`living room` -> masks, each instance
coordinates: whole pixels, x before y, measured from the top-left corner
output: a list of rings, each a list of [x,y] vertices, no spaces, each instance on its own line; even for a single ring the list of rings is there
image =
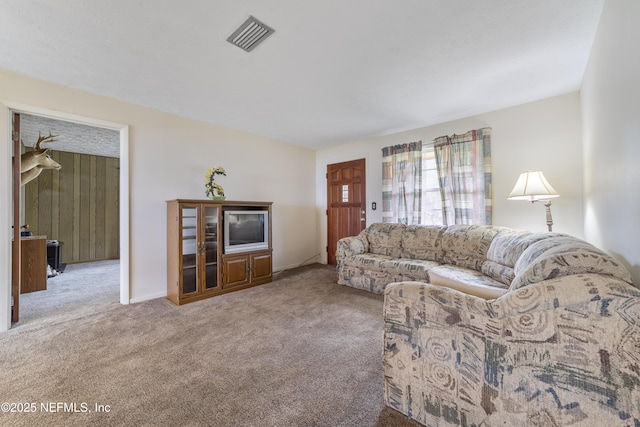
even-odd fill
[[[243,131],[188,118],[39,79],[9,70],[0,70],[0,114],[10,118],[10,111],[28,111],[69,119],[95,119],[128,126],[129,238],[129,304],[166,296],[166,230],[165,201],[176,198],[204,198],[202,174],[213,165],[223,165],[229,174],[220,180],[231,200],[273,201],[273,248],[274,270],[285,270],[309,261],[326,262],[326,165],[365,157],[367,165],[367,224],[381,220],[381,209],[372,210],[371,202],[381,205],[381,147],[418,140],[429,141],[434,138],[488,126],[494,131],[492,141],[494,224],[544,232],[544,211],[540,205],[506,200],[520,172],[534,168],[542,170],[561,196],[553,201],[554,230],[583,238],[613,255],[631,272],[636,283],[640,282],[640,225],[640,198],[633,190],[640,177],[637,166],[640,150],[637,136],[640,132],[640,83],[640,49],[635,41],[640,39],[634,20],[640,13],[634,0],[605,0],[581,86],[568,93],[553,93],[533,101],[414,128],[360,138],[320,149],[303,147]],[[0,150],[2,169],[0,223],[0,263],[2,298],[0,331],[9,329],[11,218],[11,151]],[[10,120],[1,120],[0,132],[4,147],[10,147]]]
[[[627,193],[635,181],[635,142],[627,140],[634,126],[634,91],[638,90],[634,76],[634,47],[609,49],[607,43],[623,46],[633,38],[618,33],[617,2],[607,3],[580,91],[537,102],[409,131],[342,144],[317,151],[263,138],[247,133],[208,124],[33,79],[7,71],[2,72],[1,98],[19,104],[130,125],[130,216],[131,244],[130,301],[134,302],[163,296],[165,271],[156,267],[164,261],[164,237],[156,231],[164,229],[163,201],[178,197],[199,198],[203,196],[202,175],[212,165],[222,164],[229,172],[223,183],[230,198],[237,200],[268,200],[274,202],[274,269],[287,269],[316,255],[321,262],[326,259],[325,180],[326,164],[360,158],[367,158],[367,204],[380,200],[380,150],[383,146],[463,132],[485,126],[493,128],[494,223],[539,231],[544,225],[539,207],[505,199],[519,173],[533,168],[542,170],[561,196],[553,202],[556,230],[583,237],[606,250],[616,253],[637,279],[640,274],[634,239],[640,232],[635,220],[638,207],[637,199]],[[609,51],[622,53],[618,63],[629,65],[609,70],[605,66],[612,63]],[[368,223],[379,220],[380,211],[367,210]],[[5,201],[10,191],[5,180],[2,196]],[[7,165],[7,153],[3,152],[2,164]],[[8,253],[2,252],[1,262],[6,262]],[[9,245],[1,244],[0,250],[7,251]],[[6,122],[1,135],[7,136]],[[615,152],[626,153],[619,159]],[[613,105],[603,111],[604,105]]]

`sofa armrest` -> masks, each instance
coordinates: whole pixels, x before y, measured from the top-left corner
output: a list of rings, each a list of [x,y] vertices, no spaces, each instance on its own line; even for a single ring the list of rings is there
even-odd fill
[[[416,326],[420,323],[419,319],[425,319],[429,316],[425,313],[433,303],[442,311],[449,312],[456,310],[464,310],[490,319],[498,316],[494,311],[492,302],[485,299],[449,288],[418,281],[403,281],[389,284],[385,290],[385,300],[383,310],[384,321],[393,322],[405,326],[412,325]],[[406,316],[411,313],[413,321]]]
[[[384,306],[384,391],[386,404],[426,425],[620,425],[621,419],[631,426],[640,421],[640,291],[618,279],[596,274],[584,274],[536,283],[489,301],[425,283],[401,282],[386,287]]]
[[[369,245],[365,234],[366,230],[364,230],[357,236],[346,237],[339,240],[338,239],[336,251],[336,267],[338,276],[337,280],[338,284],[344,285],[348,283],[350,274],[345,264],[346,259],[356,255],[365,253],[369,251]]]
[[[360,232],[360,234],[356,236],[346,237],[338,240],[337,245],[336,258],[341,259],[368,252],[369,248],[368,242],[364,234]]]

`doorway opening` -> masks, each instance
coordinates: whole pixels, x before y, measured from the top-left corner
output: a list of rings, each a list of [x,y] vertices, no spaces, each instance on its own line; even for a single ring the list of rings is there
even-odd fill
[[[74,167],[84,162],[85,168],[102,170],[102,174],[110,173],[112,180],[116,180],[117,184],[115,199],[119,209],[114,220],[112,212],[110,218],[105,220],[105,213],[97,219],[101,224],[98,228],[111,228],[111,233],[116,233],[115,246],[113,237],[107,242],[104,237],[97,236],[95,230],[90,232],[90,236],[82,236],[82,231],[65,230],[67,243],[61,241],[62,265],[65,261],[78,262],[114,258],[114,252],[119,259],[118,265],[119,273],[119,303],[128,304],[130,300],[129,277],[129,213],[128,126],[86,117],[4,102],[10,118],[16,113],[38,123],[41,131],[48,134],[51,123],[57,123],[64,128],[64,132],[51,128],[53,135],[60,133],[60,146],[64,135],[72,133],[71,129],[91,128],[117,138],[116,154],[119,159],[118,164],[101,158],[96,160],[95,153],[81,155],[94,156],[81,161],[79,155],[58,152],[57,156],[67,156],[68,163],[70,156],[75,156]],[[46,228],[51,219],[47,218],[47,212],[53,206],[60,209],[61,199],[57,195],[58,199],[51,204],[51,200],[47,199],[47,206],[36,210],[31,206],[24,209],[31,208],[30,218],[37,217],[38,224]],[[11,307],[10,291],[3,289],[0,293],[1,312],[8,310],[6,318],[10,319]],[[73,185],[77,185],[81,179],[86,179],[85,187],[90,189],[97,179],[89,177],[83,178],[75,176]],[[96,215],[92,212],[85,216],[85,227],[95,226]],[[23,135],[22,139],[27,147],[33,144],[33,135]],[[95,202],[99,198],[104,199],[105,195],[91,194],[85,201]],[[21,191],[22,195],[20,202],[28,205],[31,199],[24,195],[25,191]],[[85,149],[91,144],[78,140],[75,144]],[[21,227],[26,215],[13,222]],[[101,148],[112,151],[107,156],[114,156],[114,146]],[[55,142],[49,145],[52,150],[57,150],[62,147],[57,147]],[[23,126],[21,131],[33,131],[30,126]],[[5,326],[0,324],[0,330],[8,329],[10,322]],[[13,205],[13,194],[10,195],[9,205]],[[9,154],[10,158],[12,154],[12,147],[9,143]],[[0,283],[1,287],[12,285]],[[99,191],[111,191],[107,188]],[[6,320],[4,315],[0,321]],[[60,233],[59,227],[55,232]]]

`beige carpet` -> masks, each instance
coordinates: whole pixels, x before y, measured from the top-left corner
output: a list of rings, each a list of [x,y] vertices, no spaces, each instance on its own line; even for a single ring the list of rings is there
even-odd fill
[[[48,290],[26,296],[21,301],[22,321],[7,333],[0,334],[0,358],[2,362],[2,376],[0,380],[0,402],[12,402],[15,410],[36,409],[30,413],[0,412],[0,425],[25,426],[43,425],[230,426],[417,426],[402,415],[384,406],[382,386],[382,297],[337,285],[334,267],[316,264],[284,272],[272,283],[178,307],[163,298],[124,307],[118,303],[117,262],[105,262],[87,266],[69,266],[61,276],[49,279]],[[97,404],[109,412],[95,412]]]

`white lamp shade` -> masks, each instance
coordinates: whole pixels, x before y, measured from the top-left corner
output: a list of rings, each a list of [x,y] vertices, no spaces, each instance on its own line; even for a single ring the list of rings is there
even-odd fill
[[[510,194],[508,198],[514,200],[543,200],[558,197],[560,197],[546,179],[541,171],[530,171],[520,174],[516,184]]]

